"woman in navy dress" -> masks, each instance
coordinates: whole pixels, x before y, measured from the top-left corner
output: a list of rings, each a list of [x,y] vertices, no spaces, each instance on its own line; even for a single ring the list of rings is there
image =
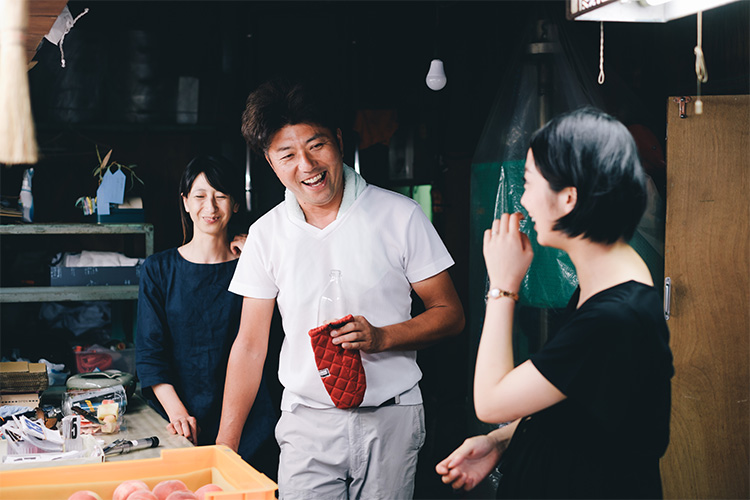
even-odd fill
[[[182,246],[157,253],[147,258],[141,269],[136,342],[136,368],[143,392],[150,402],[169,422],[166,427],[169,432],[182,435],[196,445],[214,444],[219,424],[228,355],[239,326],[243,298],[227,290],[236,267],[239,250],[228,241],[228,224],[232,215],[238,211],[240,195],[232,188],[238,184],[230,175],[233,167],[222,157],[198,156],[187,165],[180,182],[181,210],[184,240]],[[244,428],[238,453],[247,461],[253,462],[253,455],[272,433],[276,418],[265,384],[261,384],[254,406]]]
[[[521,214],[503,214],[484,235],[484,254],[490,285],[481,340],[478,350],[474,384],[474,402],[477,416],[485,422],[506,424],[488,434],[470,438],[436,467],[444,482],[456,488],[471,489],[497,465],[500,475],[497,498],[658,498],[662,496],[659,461],[668,446],[673,366],[661,298],[655,289],[648,267],[628,243],[646,207],[646,183],[632,136],[621,123],[597,109],[586,108],[555,118],[533,135],[525,166],[523,204],[534,224],[539,244],[565,250],[576,267],[579,286],[569,303],[566,321],[539,351],[515,367],[512,345],[513,314],[520,286],[533,255],[528,237],[520,231]]]

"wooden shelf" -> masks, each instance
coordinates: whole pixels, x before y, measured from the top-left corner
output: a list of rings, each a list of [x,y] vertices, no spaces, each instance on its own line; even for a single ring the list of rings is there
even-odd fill
[[[48,302],[69,301],[126,300],[136,300],[138,296],[139,285],[120,285],[116,286],[76,286],[42,287],[12,287],[0,288],[0,303]],[[43,224],[31,223],[29,224],[6,224],[0,225],[0,235],[54,235],[77,234],[143,234],[145,238],[145,256],[153,254],[153,225],[142,223],[98,224],[86,223],[61,223]]]
[[[116,286],[71,286],[49,287],[16,287],[0,289],[0,303],[48,302],[71,301],[123,300],[134,300],[138,298],[139,285],[120,285]]]
[[[112,223],[104,224],[82,223],[60,223],[40,224],[32,223],[30,224],[4,224],[0,225],[0,235],[31,235],[74,234],[144,234],[146,240],[145,247],[146,256],[153,254],[153,225],[142,223]]]

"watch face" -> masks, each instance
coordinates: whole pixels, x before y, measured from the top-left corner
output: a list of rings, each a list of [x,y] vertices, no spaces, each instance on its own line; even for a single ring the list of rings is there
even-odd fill
[[[492,288],[487,294],[487,299],[496,299],[502,297],[507,297],[512,299],[513,301],[518,302],[518,294],[510,292],[496,288]]]

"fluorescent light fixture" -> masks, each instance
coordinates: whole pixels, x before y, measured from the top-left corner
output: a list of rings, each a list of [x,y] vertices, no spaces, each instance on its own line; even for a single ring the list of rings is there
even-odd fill
[[[695,14],[700,11],[704,11],[740,0],[567,0],[568,7],[567,12],[568,19],[580,21],[627,22],[640,22],[661,23]]]
[[[649,6],[655,6],[664,4],[673,0],[639,0],[639,1],[642,5]]]

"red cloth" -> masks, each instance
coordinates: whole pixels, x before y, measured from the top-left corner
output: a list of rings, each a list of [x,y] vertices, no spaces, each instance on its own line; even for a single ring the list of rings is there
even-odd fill
[[[358,407],[362,403],[366,388],[366,379],[359,350],[347,350],[338,345],[332,343],[331,331],[344,325],[353,320],[353,316],[349,315],[331,323],[320,326],[309,331],[316,362],[323,383],[336,408],[345,409]]]
[[[94,371],[97,368],[102,371],[112,368],[113,360],[110,354],[103,352],[91,352],[89,353],[76,353],[76,360],[77,368],[79,373],[85,373]]]

